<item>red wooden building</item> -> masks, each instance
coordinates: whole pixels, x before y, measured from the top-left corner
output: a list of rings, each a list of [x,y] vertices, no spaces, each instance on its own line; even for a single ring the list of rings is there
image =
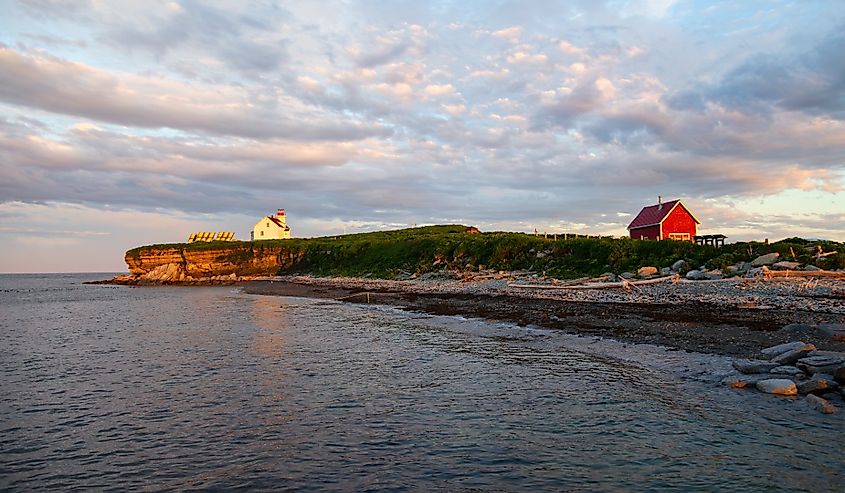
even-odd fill
[[[658,204],[644,207],[629,225],[628,229],[632,239],[652,239],[656,240],[669,239],[688,241],[694,241],[697,231],[697,225],[701,223],[688,208],[679,200],[675,200],[664,203],[659,197]]]

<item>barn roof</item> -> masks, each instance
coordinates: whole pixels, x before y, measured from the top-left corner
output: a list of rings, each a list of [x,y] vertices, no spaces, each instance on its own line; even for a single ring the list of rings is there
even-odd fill
[[[701,224],[700,222],[690,210],[678,199],[663,203],[644,207],[629,225],[628,230],[645,227],[654,226],[662,223],[675,207],[680,206],[690,215],[697,224]]]

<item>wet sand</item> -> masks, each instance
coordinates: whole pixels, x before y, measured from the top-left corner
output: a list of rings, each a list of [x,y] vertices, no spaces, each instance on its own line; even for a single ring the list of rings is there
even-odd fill
[[[680,350],[748,358],[757,357],[760,349],[789,341],[801,340],[826,350],[845,351],[845,342],[834,341],[814,331],[797,334],[781,330],[784,326],[795,323],[810,324],[845,322],[836,290],[806,292],[799,289],[763,286],[758,287],[705,285],[678,288],[682,293],[669,296],[667,287],[650,287],[632,295],[620,291],[603,293],[523,291],[486,286],[457,286],[451,283],[423,283],[351,279],[291,278],[271,281],[254,281],[243,284],[244,292],[254,294],[322,298],[354,303],[371,303],[395,306],[402,309],[440,315],[458,315],[554,329],[574,334],[610,338],[629,343],[649,343]],[[813,297],[824,298],[825,305]]]

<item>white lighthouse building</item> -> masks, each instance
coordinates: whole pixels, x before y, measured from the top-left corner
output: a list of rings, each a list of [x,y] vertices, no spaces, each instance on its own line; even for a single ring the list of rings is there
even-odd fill
[[[253,228],[251,235],[251,240],[287,239],[291,238],[291,232],[290,228],[286,223],[286,214],[284,209],[279,208],[275,215],[266,216],[257,222]]]

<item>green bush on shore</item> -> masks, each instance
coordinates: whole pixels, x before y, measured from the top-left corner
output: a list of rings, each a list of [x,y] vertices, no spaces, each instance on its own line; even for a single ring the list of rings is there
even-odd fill
[[[231,250],[226,256],[227,260],[248,262],[257,253],[265,248],[280,250],[285,266],[279,274],[310,274],[320,276],[364,276],[389,279],[408,274],[422,274],[446,269],[462,271],[487,269],[500,270],[529,270],[560,278],[571,278],[600,275],[605,272],[634,272],[641,266],[665,267],[683,258],[692,267],[724,268],[740,261],[748,261],[765,253],[778,252],[784,260],[794,260],[804,263],[816,263],[814,255],[820,246],[824,252],[839,250],[838,254],[827,257],[819,266],[828,269],[845,268],[845,244],[792,238],[771,244],[753,242],[728,244],[721,248],[671,240],[657,241],[602,237],[538,236],[523,233],[495,232],[476,234],[466,233],[463,225],[441,225],[388,231],[302,239],[268,240],[249,242],[198,242],[186,244],[153,245],[135,248],[127,252],[128,257],[139,258],[143,251],[172,248],[186,251]]]

